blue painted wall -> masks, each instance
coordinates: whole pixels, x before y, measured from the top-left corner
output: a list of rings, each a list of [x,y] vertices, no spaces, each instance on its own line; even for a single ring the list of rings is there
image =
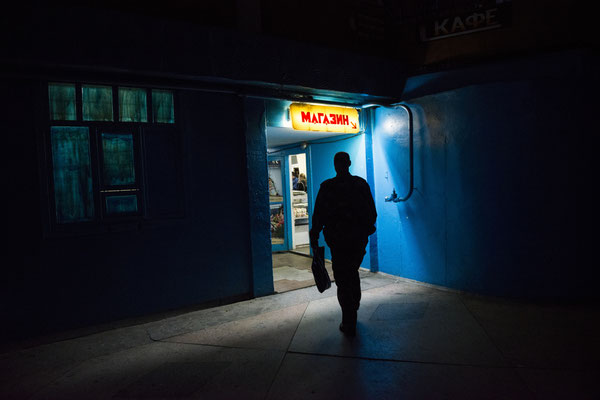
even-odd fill
[[[244,103],[244,112],[246,147],[246,166],[248,177],[248,198],[250,257],[252,276],[252,294],[257,297],[274,293],[270,230],[270,217],[267,173],[267,145],[265,132],[266,126],[266,105],[263,99],[245,98]]]
[[[327,179],[334,177],[336,174],[333,162],[334,155],[338,152],[345,151],[350,155],[351,161],[350,174],[367,179],[366,166],[365,143],[365,134],[357,134],[345,140],[325,139],[309,145],[310,171],[312,178],[309,183],[310,189],[314,195],[312,197],[312,206],[314,209],[314,203],[321,183]],[[369,246],[366,247],[367,252],[360,267],[370,269],[370,257]],[[325,253],[326,259],[331,259],[331,254],[329,249],[326,245],[322,233],[320,234],[320,245],[326,246]]]
[[[374,111],[373,152],[378,220],[379,267],[381,271],[420,281],[478,293],[517,297],[575,298],[597,296],[590,289],[591,269],[585,266],[578,247],[578,211],[581,183],[578,159],[582,137],[593,125],[591,115],[585,112],[593,98],[583,86],[598,83],[583,74],[584,57],[580,54],[560,53],[550,57],[535,58],[410,79],[406,90],[421,96],[405,101],[414,113],[415,193],[405,203],[385,203],[384,198],[395,188],[401,197],[408,189],[408,132],[405,111],[380,108]],[[397,125],[390,131],[390,121]]]

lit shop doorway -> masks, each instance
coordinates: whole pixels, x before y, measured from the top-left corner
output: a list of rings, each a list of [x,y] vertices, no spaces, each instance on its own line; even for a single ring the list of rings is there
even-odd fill
[[[269,189],[271,234],[274,288],[276,292],[284,292],[314,285],[311,269],[312,257],[311,259],[309,235],[311,208],[310,178],[308,162],[309,158],[307,153],[297,148],[290,152],[284,151],[268,156]]]
[[[309,239],[310,219],[314,200],[312,191],[310,146],[307,146],[308,140],[313,139],[309,132],[292,131],[291,127],[275,127],[267,125],[266,132],[267,140],[268,180],[273,276],[274,290],[279,293],[302,288],[314,285],[311,267],[312,262]]]
[[[294,143],[285,143],[285,140],[291,140],[298,137],[297,131],[279,132],[284,143],[277,148],[271,148],[267,157],[268,163],[268,179],[271,239],[274,290],[279,293],[315,285],[311,269],[312,257],[310,248],[309,233],[314,197],[321,182],[312,182],[313,171],[310,144],[306,147],[306,142]],[[326,266],[333,280],[333,275],[330,262],[326,260]],[[321,160],[316,160],[316,164],[322,164]],[[273,135],[273,128],[267,130]],[[269,144],[278,142],[273,140]]]
[[[353,155],[357,155],[355,165],[360,169],[363,164],[360,160],[364,157],[364,137],[360,135],[359,110],[349,107],[310,104],[279,100],[266,101],[266,132],[270,207],[271,239],[274,288],[276,293],[315,285],[311,269],[312,258],[310,253],[309,232],[313,205],[321,182],[335,175],[332,160],[335,153],[339,151],[346,151]],[[332,275],[328,252],[326,248],[326,267]]]
[[[303,152],[292,154],[284,154],[268,157],[268,169],[271,235],[272,252],[295,251],[310,256],[309,235],[308,236],[310,216],[308,181],[307,154]]]

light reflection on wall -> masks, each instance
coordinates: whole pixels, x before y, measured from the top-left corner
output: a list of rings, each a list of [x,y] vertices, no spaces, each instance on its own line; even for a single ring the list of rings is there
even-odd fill
[[[442,284],[436,278],[441,274],[431,270],[444,265],[443,250],[439,244],[439,235],[443,231],[442,226],[432,226],[431,221],[443,221],[443,205],[437,193],[441,188],[439,179],[430,180],[433,186],[425,186],[422,179],[424,171],[431,173],[438,170],[437,166],[428,164],[431,160],[422,157],[424,129],[428,129],[422,123],[422,112],[412,107],[415,157],[415,191],[407,202],[385,202],[384,198],[395,190],[398,196],[403,197],[410,191],[410,151],[409,118],[407,111],[403,108],[388,108],[380,107],[374,110],[373,141],[373,152],[376,201],[378,216],[377,228],[378,254],[380,271],[412,279],[438,284]],[[423,194],[432,196],[426,199]]]
[[[403,131],[407,128],[407,117],[405,109],[383,109],[382,114],[381,121],[377,123],[381,131],[389,135],[393,135],[400,136]]]

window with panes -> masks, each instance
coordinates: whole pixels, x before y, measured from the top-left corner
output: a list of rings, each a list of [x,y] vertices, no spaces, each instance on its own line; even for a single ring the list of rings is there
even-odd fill
[[[172,91],[159,89],[79,83],[50,82],[48,86],[49,134],[49,144],[51,156],[51,181],[54,219],[57,224],[67,224],[91,222],[106,219],[138,218],[144,215],[145,203],[143,180],[142,140],[144,132],[151,130],[168,132],[175,123],[174,106],[174,95]]]

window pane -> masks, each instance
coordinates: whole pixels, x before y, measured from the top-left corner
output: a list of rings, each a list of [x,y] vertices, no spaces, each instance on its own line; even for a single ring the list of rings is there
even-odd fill
[[[271,235],[271,243],[274,245],[279,244],[283,244],[285,241],[285,229],[284,212],[284,208],[282,204],[270,204],[270,213]]]
[[[119,87],[119,109],[120,121],[127,122],[147,122],[147,113],[146,90],[139,88],[125,88]]]
[[[174,123],[174,115],[173,94],[171,91],[163,90],[152,90],[152,100],[153,122],[158,123]]]
[[[135,184],[134,144],[132,134],[112,133],[102,133],[103,165],[103,183],[108,186],[127,185]]]
[[[76,108],[75,84],[57,83],[49,83],[48,87],[49,101],[49,114],[51,120],[66,120],[73,121],[77,119]]]
[[[269,201],[272,202],[283,202],[283,179],[282,164],[281,160],[268,160],[268,179]]]
[[[94,209],[89,143],[89,131],[87,127],[51,127],[51,137],[53,168],[54,189],[57,223],[64,223],[92,220],[94,216]]]
[[[107,215],[115,215],[129,213],[137,213],[138,209],[137,195],[116,195],[114,196],[106,196],[106,211]]]
[[[109,86],[82,85],[83,120],[88,121],[113,121],[113,111],[112,88]]]

